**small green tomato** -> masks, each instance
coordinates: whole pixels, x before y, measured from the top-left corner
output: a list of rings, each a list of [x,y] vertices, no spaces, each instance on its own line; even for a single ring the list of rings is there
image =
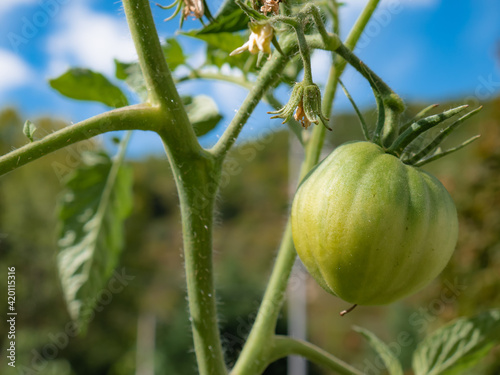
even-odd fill
[[[457,242],[458,226],[456,208],[448,192],[435,177],[417,167],[405,164],[397,157],[385,152],[383,148],[371,142],[353,142],[344,144],[335,150],[307,176],[295,195],[291,214],[293,239],[298,254],[308,271],[325,290],[353,304],[366,305],[387,304],[414,293],[428,284],[440,273],[449,261]]]

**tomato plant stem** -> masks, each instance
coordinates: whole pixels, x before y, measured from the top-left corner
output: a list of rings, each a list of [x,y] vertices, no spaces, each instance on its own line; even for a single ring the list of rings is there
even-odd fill
[[[0,157],[0,176],[50,153],[80,141],[86,140],[101,134],[112,131],[123,130],[157,130],[162,124],[162,117],[159,110],[147,104],[141,104],[117,109],[98,115],[73,125],[64,128],[48,135],[41,139],[27,144],[7,154]]]
[[[168,132],[163,130],[160,134],[165,144],[165,148],[171,165],[179,196],[182,222],[184,257],[190,317],[194,346],[200,375],[222,375],[226,373],[217,317],[216,296],[213,273],[212,238],[214,203],[220,179],[221,166],[216,162],[212,155],[205,151],[190,155],[186,159],[173,151],[168,145]]]
[[[164,118],[173,121],[165,121],[157,131],[163,140],[176,183],[180,201],[183,232],[183,238],[190,317],[195,351],[200,375],[222,375],[226,371],[217,319],[216,297],[213,276],[212,251],[212,239],[214,204],[220,178],[221,163],[216,163],[212,155],[202,149],[191,125],[174,83],[159,41],[148,0],[123,0],[124,8],[148,91],[148,100],[160,109]]]
[[[164,112],[166,117],[175,121],[165,122],[164,126],[168,127],[171,141],[167,141],[169,147],[176,149],[180,152],[201,151],[201,147],[190,123],[167,64],[158,36],[152,15],[149,0],[124,0],[123,4],[128,24],[138,56],[139,62],[144,78],[148,93],[148,99],[150,103],[161,108]]]
[[[300,355],[317,364],[328,368],[338,374],[345,375],[362,375],[362,372],[361,372],[322,349],[308,342],[285,336],[275,336],[272,351],[273,361],[289,355]]]

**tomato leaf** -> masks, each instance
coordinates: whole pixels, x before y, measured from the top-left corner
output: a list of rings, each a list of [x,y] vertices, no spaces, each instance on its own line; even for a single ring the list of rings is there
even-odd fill
[[[354,327],[353,329],[363,335],[373,349],[379,354],[385,365],[390,375],[403,375],[404,373],[401,364],[397,358],[387,345],[374,334],[367,330],[360,327]]]
[[[205,65],[213,65],[219,67],[227,63],[232,67],[236,67],[243,70],[249,58],[253,57],[247,52],[233,56],[228,56],[231,52],[245,43],[247,39],[243,35],[226,32],[222,32],[217,34],[200,34],[195,31],[191,31],[183,34],[184,35],[201,40],[207,43],[207,48]],[[255,64],[250,65],[254,66]]]
[[[223,117],[219,112],[217,105],[211,97],[204,95],[200,95],[195,97],[183,97],[183,101],[190,121],[197,136],[201,136],[207,133],[215,127]]]
[[[128,74],[125,80],[126,84],[130,87],[130,89],[136,93],[142,101],[146,101],[148,93],[146,85],[142,71],[139,64],[136,63],[131,65],[127,68],[126,73]]]
[[[63,95],[72,99],[94,101],[100,102],[110,107],[118,108],[128,104],[127,99],[121,90],[110,82],[106,77],[101,74],[88,69],[76,68],[71,68],[62,75],[54,79],[49,80],[50,86]]]
[[[105,283],[112,274],[124,245],[123,236],[123,221],[130,214],[132,203],[132,169],[122,164],[122,157],[112,162],[107,154],[101,152],[85,154],[86,165],[74,171],[66,180],[65,189],[59,203],[59,222],[60,220],[58,263],[59,275],[70,315],[78,324],[81,331],[85,331],[100,291],[105,287]]]
[[[32,142],[34,141],[33,136],[34,133],[37,129],[34,123],[33,124],[30,120],[26,120],[26,121],[23,127],[23,132],[30,141]]]
[[[479,362],[490,350],[494,345],[500,342],[500,309],[495,309],[480,314],[471,318],[460,318],[453,322],[439,329],[423,341],[418,345],[413,357],[413,367],[416,375],[461,374],[464,370],[473,366]]]
[[[184,64],[186,60],[186,56],[184,54],[181,46],[176,39],[172,38],[168,38],[162,46],[163,52],[170,70],[173,71],[180,65]]]
[[[138,64],[136,63],[128,63],[122,62],[116,59],[114,59],[115,65],[115,76],[117,79],[124,80],[129,76],[128,70],[129,70],[131,66],[136,65]]]
[[[248,23],[250,20],[240,7],[236,4],[234,0],[225,0],[216,15],[214,21],[213,21],[202,29],[197,32],[200,34],[207,34],[227,32],[232,33],[243,30],[248,29]]]

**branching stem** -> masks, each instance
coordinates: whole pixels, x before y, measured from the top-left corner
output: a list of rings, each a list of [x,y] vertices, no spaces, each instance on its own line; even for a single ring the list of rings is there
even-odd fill
[[[170,119],[164,119],[158,108],[154,108],[147,104],[124,107],[98,115],[73,125],[68,126],[47,136],[40,140],[29,143],[22,147],[0,157],[0,176],[50,153],[71,145],[77,142],[89,139],[93,137],[107,132],[121,130],[150,130],[154,131],[158,129],[167,121],[173,121]]]

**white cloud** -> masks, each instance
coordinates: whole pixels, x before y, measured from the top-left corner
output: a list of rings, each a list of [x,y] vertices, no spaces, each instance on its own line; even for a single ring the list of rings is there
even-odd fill
[[[24,84],[28,82],[32,75],[31,68],[20,58],[14,54],[1,48],[0,50],[0,72],[6,72],[6,74],[0,74],[0,94],[8,90]]]
[[[1,0],[0,3],[0,17],[4,16],[6,14],[16,7],[25,6],[27,5],[36,3],[36,0]]]
[[[79,2],[75,2],[65,8],[59,19],[60,23],[52,35],[48,37],[47,47],[50,54],[50,60],[48,74],[52,76],[59,74],[66,68],[70,66],[77,66],[86,67],[110,75],[114,73],[114,58],[125,61],[135,60],[137,57],[131,37],[124,18],[120,18],[101,13],[94,12]]]

